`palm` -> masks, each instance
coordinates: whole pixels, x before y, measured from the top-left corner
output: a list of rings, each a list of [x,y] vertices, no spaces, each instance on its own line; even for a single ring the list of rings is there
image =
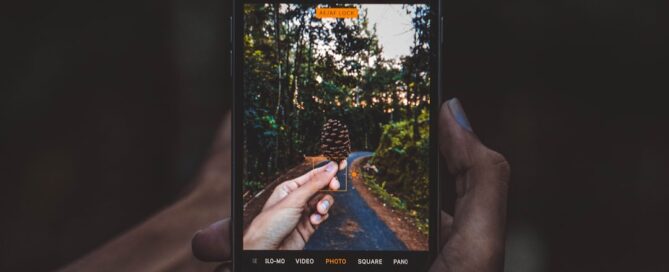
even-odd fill
[[[315,230],[309,221],[308,213],[303,211],[297,224],[293,229],[279,245],[278,249],[285,250],[301,250],[306,244],[307,239]],[[261,212],[263,212],[273,207],[301,185],[297,180],[291,180],[280,184],[270,197],[268,199]]]

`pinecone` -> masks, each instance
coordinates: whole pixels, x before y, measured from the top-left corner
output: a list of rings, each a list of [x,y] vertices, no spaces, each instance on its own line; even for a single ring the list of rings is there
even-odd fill
[[[328,160],[339,162],[346,159],[350,153],[350,145],[349,132],[347,126],[339,120],[329,119],[322,127],[320,140],[321,144],[321,151]]]

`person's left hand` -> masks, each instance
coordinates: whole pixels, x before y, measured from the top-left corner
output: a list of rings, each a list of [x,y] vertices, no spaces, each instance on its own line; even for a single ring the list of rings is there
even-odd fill
[[[336,178],[337,166],[331,162],[324,166],[313,170],[295,179],[283,182],[275,188],[265,204],[261,212],[252,222],[246,231],[244,237],[244,249],[302,249],[317,227],[327,219],[329,210],[334,203],[334,198],[330,195],[319,194],[318,191],[327,186],[333,190],[339,189],[340,183]],[[217,261],[226,262],[221,268],[227,267],[231,253],[229,237],[230,231],[230,218],[225,218],[196,233],[192,240],[192,249],[194,256],[203,261]]]
[[[331,162],[326,165],[315,169],[297,178],[282,183],[278,185],[268,199],[260,213],[253,220],[246,230],[243,239],[243,247],[247,250],[302,250],[318,226],[328,218],[328,211],[334,202],[333,196],[318,194],[318,191],[327,186],[333,190],[337,190],[340,185],[336,177],[338,167],[336,163]]]

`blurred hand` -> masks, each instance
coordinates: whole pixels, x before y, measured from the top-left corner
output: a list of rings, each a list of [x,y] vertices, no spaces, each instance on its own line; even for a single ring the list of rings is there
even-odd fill
[[[511,167],[502,155],[484,146],[475,135],[459,101],[454,98],[442,104],[439,119],[439,147],[448,167],[448,171],[456,177],[456,203],[453,217],[442,211],[441,218],[441,251],[432,266],[431,271],[503,271],[506,224],[507,192]]]
[[[475,135],[462,107],[457,99],[450,99],[442,105],[439,118],[439,142],[440,152],[446,160],[449,172],[456,176],[456,202],[454,216],[441,212],[441,237],[440,244],[441,250],[429,271],[502,271],[503,267],[506,224],[506,205],[510,168],[505,158],[500,154],[484,146]],[[229,261],[230,257],[229,227],[230,219],[226,218],[196,233],[192,241],[193,254],[203,261]],[[282,189],[278,186],[252,225],[257,221],[258,230],[271,231],[271,224],[262,222],[274,222],[271,214],[272,208],[293,192]],[[305,211],[306,207],[287,203],[279,207],[291,207],[293,222],[297,222],[292,229],[288,228],[276,232],[290,235],[301,234],[296,228],[305,223],[305,212],[297,218],[298,211]],[[285,244],[277,243],[275,239],[267,239],[272,243],[258,243],[259,247],[284,248],[302,248],[310,235],[306,239],[298,237],[292,242]],[[327,185],[327,177],[313,183],[316,190],[307,190],[313,195],[321,188]],[[248,236],[251,225],[244,236],[244,246],[247,247],[247,240],[255,240]],[[307,192],[293,203],[302,203],[308,194]],[[267,218],[258,221],[263,213],[267,213]],[[321,204],[326,197],[317,198]],[[228,266],[222,265],[220,270],[225,270]],[[330,181],[330,187],[333,189],[334,181]],[[255,246],[253,242],[249,247]]]

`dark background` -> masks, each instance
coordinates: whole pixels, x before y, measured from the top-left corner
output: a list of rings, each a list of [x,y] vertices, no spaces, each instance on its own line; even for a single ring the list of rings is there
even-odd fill
[[[231,103],[227,59],[229,1],[139,1],[124,3],[108,1],[22,1],[3,7],[0,53],[3,72],[0,81],[0,201],[2,205],[0,231],[0,271],[50,270],[68,263],[178,199],[188,187],[207,151],[215,129]],[[507,271],[669,271],[666,246],[669,242],[669,107],[664,97],[669,88],[668,1],[601,0],[527,1],[473,1],[447,1],[445,64],[446,96],[459,96],[478,136],[488,145],[506,155],[512,165],[507,262]]]

